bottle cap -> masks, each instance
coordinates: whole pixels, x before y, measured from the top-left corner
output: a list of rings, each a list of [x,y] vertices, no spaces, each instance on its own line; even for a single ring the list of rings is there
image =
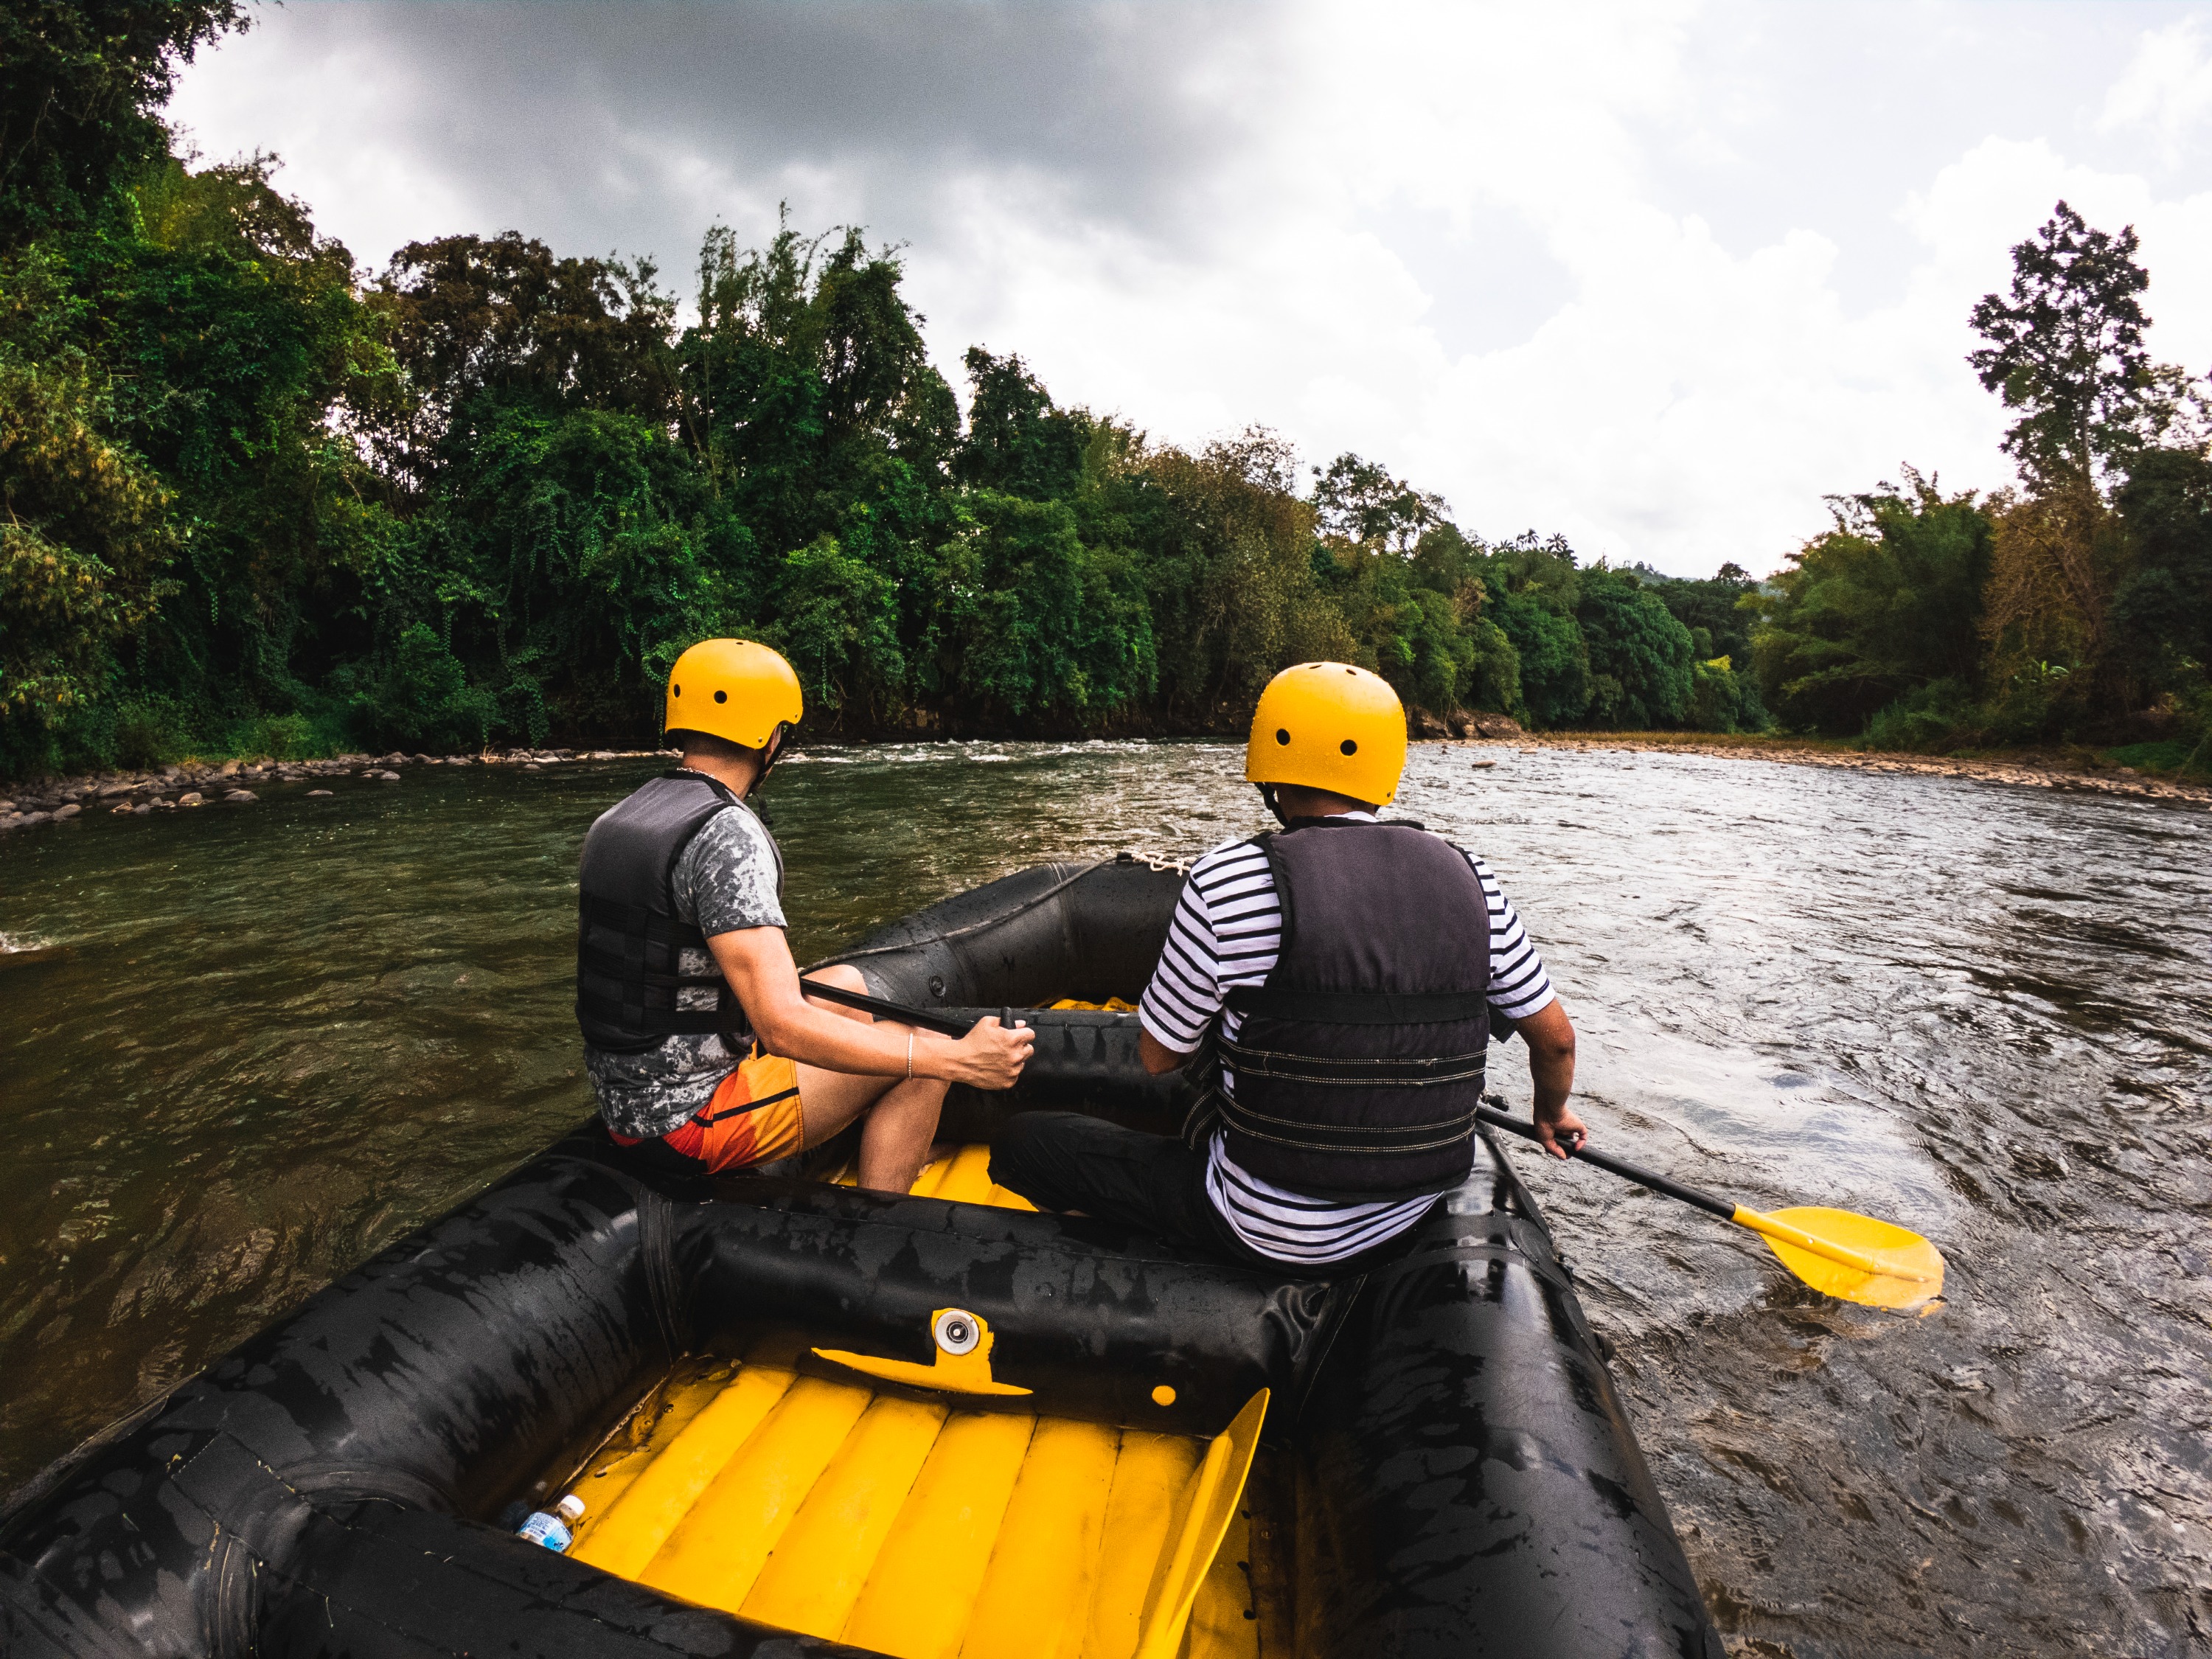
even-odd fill
[[[585,1501],[573,1492],[562,1497],[556,1507],[556,1513],[565,1521],[572,1524],[585,1513],[586,1507]]]

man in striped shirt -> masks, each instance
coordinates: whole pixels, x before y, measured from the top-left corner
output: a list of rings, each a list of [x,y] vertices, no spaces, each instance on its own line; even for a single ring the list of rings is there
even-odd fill
[[[1145,1065],[1157,1074],[1183,1066],[1215,1031],[1228,1053],[1250,1052],[1239,1047],[1249,1018],[1267,1021],[1265,993],[1285,959],[1285,904],[1277,868],[1327,872],[1360,842],[1468,889],[1455,912],[1447,902],[1435,913],[1468,922],[1465,970],[1480,972],[1480,1002],[1463,988],[1453,1030],[1476,1012],[1476,1052],[1396,1065],[1460,1063],[1477,1091],[1490,1012],[1527,1041],[1537,1124],[1547,1149],[1560,1158],[1586,1128],[1570,1108],[1575,1033],[1524,927],[1487,866],[1414,826],[1382,827],[1371,800],[1309,785],[1259,781],[1289,835],[1327,829],[1312,855],[1288,864],[1266,839],[1225,842],[1198,860],[1184,884],[1161,958],[1139,1003]],[[1232,1150],[1236,1126],[1249,1125],[1241,1144],[1280,1164],[1268,1127],[1283,1121],[1240,1106],[1235,1066],[1224,1066],[1224,1121],[1194,1147],[1073,1114],[1024,1114],[1008,1125],[994,1152],[994,1177],[1045,1207],[1106,1215],[1237,1259],[1340,1271],[1402,1235],[1465,1175],[1471,1152],[1471,1122],[1455,1137],[1456,1151],[1431,1139],[1399,1158],[1418,1189],[1321,1192],[1247,1168]],[[1298,767],[1296,757],[1267,755],[1263,739],[1295,724],[1263,698],[1247,775],[1291,769],[1302,776],[1346,777],[1386,800],[1394,793],[1403,758],[1403,714],[1387,684],[1362,672],[1358,684],[1327,686],[1379,705],[1369,724],[1343,729],[1381,734],[1338,738],[1341,719],[1327,727],[1332,748],[1352,758],[1362,745],[1369,751],[1360,769]],[[1279,1146],[1309,1147],[1304,1170],[1330,1170],[1387,1188],[1391,1176],[1366,1179],[1370,1163],[1312,1158],[1310,1146],[1295,1130]],[[1411,892],[1395,921],[1378,914],[1373,925],[1417,933],[1430,916],[1424,892]],[[1319,880],[1302,903],[1300,929],[1326,922]],[[1426,940],[1431,976],[1442,960],[1448,973],[1454,942]],[[1321,1026],[1345,1005],[1308,998]],[[1291,1065],[1301,1057],[1272,1053],[1249,1060]],[[1358,1067],[1367,1061],[1322,1060],[1320,1065]],[[1351,678],[1342,665],[1304,665]],[[1407,1097],[1440,1094],[1414,1087],[1396,1091]]]

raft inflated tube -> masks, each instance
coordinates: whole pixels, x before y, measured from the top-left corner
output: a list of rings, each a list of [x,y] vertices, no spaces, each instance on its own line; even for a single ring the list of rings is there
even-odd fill
[[[1054,1429],[1025,1455],[1079,1468],[1099,1443],[1179,1448],[1174,1514],[1144,1535],[1062,1533],[1049,1482],[1016,1490],[997,1547],[1096,1565],[1126,1613],[1078,1642],[1097,1653],[1297,1654],[1314,1659],[1510,1654],[1522,1659],[1722,1653],[1564,1267],[1528,1194],[1486,1139],[1474,1170],[1381,1267],[1334,1282],[1217,1262],[1105,1223],[943,1199],[865,1194],[792,1174],[694,1181],[647,1173],[595,1127],[579,1131],[444,1218],[417,1231],[33,1480],[0,1510],[0,1646],[12,1656],[414,1659],[489,1653],[592,1659],[958,1650],[963,1619],[1017,1632],[1016,1567],[902,1617],[900,1586],[933,1583],[927,1540],[958,1513],[957,1488],[915,1473],[904,1521],[867,1522],[884,1578],[842,1579],[840,1642],[781,1629],[830,1588],[766,1575],[736,1613],[655,1587],[652,1560],[715,1480],[766,1478],[745,1453],[787,1389],[873,1389],[901,1459],[953,1416],[978,1468]],[[1178,873],[1129,863],[1029,871],[921,912],[848,954],[879,994],[939,1009],[1134,996],[1165,933]],[[718,1401],[561,1556],[501,1530],[502,1510],[555,1500],[689,1353],[742,1361]],[[982,1139],[1026,1098],[1078,1103],[1167,1133],[1180,1123],[1179,1083],[1142,1075],[1131,1017],[1070,1011],[1038,1042],[1058,1055],[1010,1098],[955,1091],[966,1138]],[[991,1374],[1028,1395],[957,1395],[859,1374],[813,1353],[817,1347],[930,1368],[946,1310],[989,1329]],[[1175,1621],[1225,1503],[1251,1585],[1249,1610]],[[1237,1422],[1264,1390],[1243,1498],[1225,1501]]]

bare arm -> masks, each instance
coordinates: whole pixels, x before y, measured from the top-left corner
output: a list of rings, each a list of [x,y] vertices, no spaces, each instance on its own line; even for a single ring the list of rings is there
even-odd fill
[[[1556,998],[1540,1010],[1512,1024],[1528,1048],[1528,1061],[1534,1097],[1534,1120],[1539,1139],[1549,1154],[1565,1159],[1571,1146],[1588,1138],[1587,1127],[1568,1105],[1575,1073],[1576,1034],[1561,1001]]]
[[[1007,1088],[1017,1079],[1034,1045],[1034,1033],[1026,1026],[1002,1029],[996,1017],[987,1017],[959,1041],[890,1023],[864,1024],[812,1006],[802,995],[796,966],[782,928],[764,927],[716,934],[706,941],[763,1044],[769,1052],[819,1067],[853,1074],[899,1077],[906,1074],[911,1034],[913,1074],[995,1090]]]
[[[1139,1051],[1141,1063],[1148,1074],[1161,1075],[1179,1069],[1188,1060],[1188,1054],[1171,1049],[1154,1037],[1150,1031],[1140,1029]]]

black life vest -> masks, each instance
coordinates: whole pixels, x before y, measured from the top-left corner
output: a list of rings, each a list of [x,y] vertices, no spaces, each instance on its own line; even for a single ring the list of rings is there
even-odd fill
[[[586,1042],[603,1050],[635,1053],[649,1049],[672,1035],[719,1033],[732,1056],[742,1054],[754,1041],[744,1011],[716,966],[699,927],[678,919],[672,886],[674,867],[695,836],[714,815],[726,809],[745,810],[738,796],[716,780],[688,770],[656,776],[597,819],[586,836],[580,863],[576,1013]],[[679,1008],[679,991],[708,987],[718,992],[713,1008]],[[688,975],[681,971],[686,948],[706,955],[706,972]],[[776,857],[778,891],[783,880],[781,854],[769,836]]]
[[[1218,1103],[1230,1158],[1252,1175],[1286,1188],[1321,1196],[1370,1199],[1449,1190],[1468,1175],[1489,1037],[1489,902],[1467,858],[1443,840],[1415,825],[1331,818],[1304,820],[1257,840],[1271,866],[1282,913],[1281,954],[1263,986],[1231,988],[1225,1005],[1242,1018],[1237,1038],[1216,1037],[1233,1090]]]

